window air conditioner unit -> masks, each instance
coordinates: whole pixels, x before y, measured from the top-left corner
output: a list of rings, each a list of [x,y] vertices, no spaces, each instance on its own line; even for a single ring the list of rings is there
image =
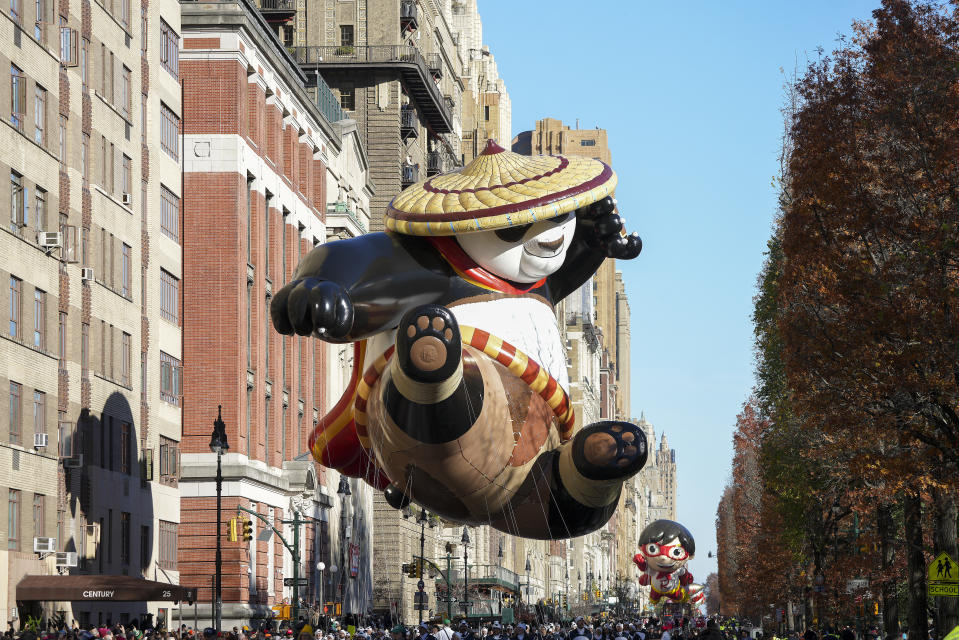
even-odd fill
[[[74,567],[78,566],[78,556],[77,552],[56,552],[56,567]]]
[[[33,549],[34,553],[47,553],[56,552],[56,538],[46,537],[34,537],[34,542]]]
[[[94,281],[94,269],[91,267],[81,267],[81,281]]]
[[[41,248],[48,248],[50,249],[62,246],[62,234],[59,232],[42,231],[38,233],[38,243]]]
[[[125,192],[123,193],[122,194],[122,204],[127,206],[132,205],[132,195],[129,193]]]
[[[48,434],[44,433],[35,433],[34,438],[33,445],[35,449],[48,447]]]
[[[64,467],[69,468],[81,468],[83,465],[83,454],[76,454],[78,455],[68,458],[64,458]]]

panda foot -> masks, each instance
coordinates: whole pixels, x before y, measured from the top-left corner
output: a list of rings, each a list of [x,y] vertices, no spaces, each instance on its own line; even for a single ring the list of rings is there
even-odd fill
[[[607,480],[624,479],[632,476],[641,470],[647,461],[648,449],[645,433],[637,426],[626,422],[614,421],[605,421],[592,424],[584,428],[573,437],[572,461],[581,475],[592,480]]]
[[[400,368],[412,380],[425,383],[440,382],[448,379],[458,370],[462,355],[462,346],[458,324],[448,308],[438,305],[430,304],[415,308],[407,312],[401,320],[397,331],[396,352]]]

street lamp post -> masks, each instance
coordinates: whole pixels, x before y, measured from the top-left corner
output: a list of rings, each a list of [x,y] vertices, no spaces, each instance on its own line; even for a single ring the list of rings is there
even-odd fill
[[[214,429],[211,436],[210,446],[211,452],[216,453],[217,459],[217,467],[215,480],[216,484],[216,541],[215,564],[214,609],[214,622],[216,631],[220,631],[222,627],[222,550],[221,546],[222,486],[223,480],[221,462],[222,454],[229,449],[228,441],[224,423],[222,419],[222,406],[218,404],[218,416],[214,423]]]
[[[340,581],[341,615],[346,613],[346,547],[346,511],[348,498],[351,496],[350,486],[346,476],[341,476],[339,482],[337,493],[342,498],[341,513],[341,561],[340,565],[341,577]]]
[[[417,562],[418,571],[417,572],[419,582],[423,582],[422,577],[422,570],[424,566],[425,540],[425,526],[428,520],[427,514],[424,508],[422,509],[417,521],[421,525],[420,546],[420,552],[419,559]],[[423,624],[423,609],[421,605],[419,612],[419,624]]]
[[[466,526],[464,526],[461,540],[464,550],[464,596],[462,605],[463,609],[464,620],[468,619],[469,602],[468,595],[468,544],[470,543],[470,539],[468,535],[468,531]]]
[[[323,561],[319,561],[316,566],[319,573],[319,595],[320,611],[325,613],[324,590],[324,573],[326,566]]]
[[[531,572],[530,555],[528,551],[527,555],[525,567],[526,575],[526,606],[528,607],[530,603],[530,570]]]

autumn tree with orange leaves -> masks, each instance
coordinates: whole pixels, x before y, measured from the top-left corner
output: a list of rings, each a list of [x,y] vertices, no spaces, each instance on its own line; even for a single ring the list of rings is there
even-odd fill
[[[754,410],[764,424],[758,444],[736,450],[759,459],[760,512],[743,517],[754,506],[756,485],[742,485],[736,473],[719,510],[720,533],[735,540],[734,558],[720,558],[720,591],[725,599],[734,580],[741,594],[736,606],[749,608],[750,590],[768,585],[767,596],[791,603],[801,594],[806,623],[843,620],[856,613],[849,578],[865,580],[882,605],[887,633],[896,633],[900,587],[907,582],[909,639],[925,640],[927,633],[924,567],[933,552],[945,551],[957,557],[957,491],[959,487],[959,263],[959,4],[941,6],[906,0],[885,0],[868,23],[854,25],[854,36],[831,55],[815,61],[790,88],[781,185],[781,207],[756,301],[757,387]],[[775,587],[744,565],[743,546],[764,535],[793,554],[781,558],[786,584]],[[956,599],[940,598],[937,605],[939,630],[947,631],[959,623]]]

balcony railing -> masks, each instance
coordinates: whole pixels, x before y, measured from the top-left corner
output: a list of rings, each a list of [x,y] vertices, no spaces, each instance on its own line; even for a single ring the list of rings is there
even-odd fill
[[[442,78],[442,59],[439,53],[431,53],[426,56],[428,69],[434,79],[438,79]]]
[[[418,14],[415,0],[402,0],[400,8],[400,25],[402,30],[415,30],[418,26]]]
[[[282,11],[287,12],[296,10],[295,0],[260,0],[260,10],[264,12],[277,11]]]
[[[419,165],[404,163],[401,167],[401,183],[404,188],[417,182],[419,173]]]
[[[334,70],[351,71],[362,68],[373,69],[392,66],[400,71],[418,108],[437,133],[452,133],[452,110],[432,77],[428,64],[422,53],[415,46],[401,45],[372,45],[368,46],[309,46],[289,48],[289,52],[300,66],[320,70]]]
[[[317,74],[316,79],[316,103],[320,110],[330,123],[336,122],[347,117],[342,109],[339,101],[322,77]]]
[[[401,136],[404,140],[418,137],[418,121],[416,113],[414,109],[409,107],[405,107],[400,110],[400,130]]]

